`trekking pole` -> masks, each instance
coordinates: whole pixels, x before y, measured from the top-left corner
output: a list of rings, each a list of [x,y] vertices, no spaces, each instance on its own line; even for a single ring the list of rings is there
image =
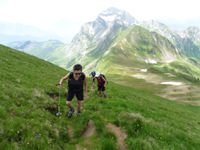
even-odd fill
[[[58,117],[62,115],[62,113],[60,111],[60,104],[61,90],[61,85],[59,84],[57,84],[59,93],[58,106],[58,113],[57,111],[56,116],[58,116]]]

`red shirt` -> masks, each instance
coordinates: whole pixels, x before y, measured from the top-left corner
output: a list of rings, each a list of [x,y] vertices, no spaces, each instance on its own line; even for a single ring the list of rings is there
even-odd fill
[[[97,79],[98,85],[102,85],[105,84],[105,78],[104,80],[102,76],[98,76],[100,77],[94,77]]]

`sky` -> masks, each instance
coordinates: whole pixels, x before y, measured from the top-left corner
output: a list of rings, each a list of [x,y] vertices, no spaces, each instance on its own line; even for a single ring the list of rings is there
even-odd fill
[[[95,20],[98,14],[102,11],[110,7],[115,7],[124,10],[128,11],[133,17],[140,21],[149,20],[156,20],[161,22],[167,25],[171,28],[177,30],[182,30],[190,26],[195,26],[200,27],[200,9],[198,8],[200,5],[200,0],[0,0],[0,22],[10,23],[15,24],[19,24],[31,26],[59,36],[63,38],[63,40],[67,42],[71,40],[74,35],[80,30],[81,25],[87,22]]]

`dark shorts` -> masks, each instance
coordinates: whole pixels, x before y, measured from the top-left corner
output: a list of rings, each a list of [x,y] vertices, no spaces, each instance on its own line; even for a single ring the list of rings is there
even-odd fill
[[[67,96],[67,101],[73,101],[71,100],[75,97],[73,96],[76,95],[77,100],[82,100],[80,101],[84,100],[84,97],[83,90],[79,91],[75,91],[69,90]]]
[[[98,85],[98,91],[105,91],[105,88],[104,84],[102,85]]]

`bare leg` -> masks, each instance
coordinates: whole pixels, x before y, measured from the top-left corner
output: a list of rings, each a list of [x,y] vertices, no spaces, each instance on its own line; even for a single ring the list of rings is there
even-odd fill
[[[66,103],[69,108],[69,110],[67,116],[69,118],[71,118],[74,112],[74,110],[71,104],[71,101],[67,101]]]
[[[102,92],[104,97],[105,99],[107,96],[106,92],[105,91]]]
[[[77,112],[81,112],[81,100],[77,100]]]
[[[73,109],[72,104],[71,106],[71,101],[66,101],[66,103],[69,109]]]
[[[102,92],[100,91],[98,91],[98,95],[101,97],[102,96]]]

